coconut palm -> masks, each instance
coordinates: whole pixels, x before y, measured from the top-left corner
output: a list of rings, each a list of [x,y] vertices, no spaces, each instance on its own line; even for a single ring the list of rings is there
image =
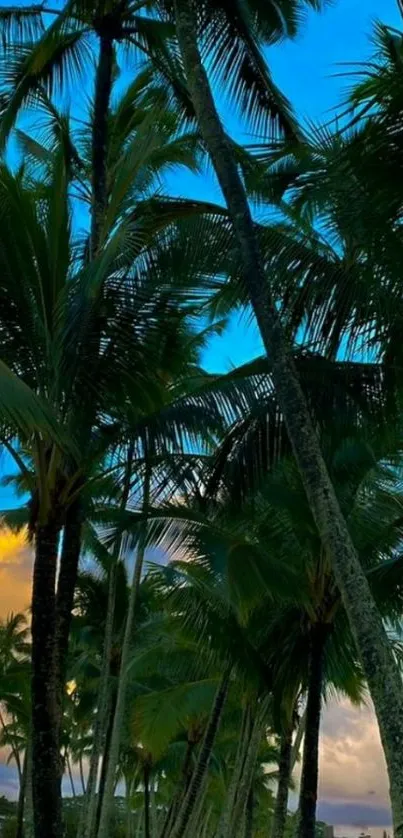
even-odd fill
[[[30,702],[29,685],[30,669],[29,658],[30,648],[26,615],[20,613],[10,615],[0,623],[0,681],[1,685],[0,696],[2,711],[0,715],[2,745],[10,750],[10,757],[15,760],[19,779],[19,794],[17,812],[16,834],[18,838],[23,838],[24,830],[24,815],[30,767]]]
[[[201,133],[213,164],[229,210],[244,270],[244,284],[255,314],[265,347],[273,369],[273,379],[280,405],[286,420],[288,433],[325,551],[330,556],[363,662],[377,714],[389,772],[392,804],[396,829],[403,823],[403,786],[399,766],[401,759],[398,743],[403,742],[400,678],[383,626],[342,514],[322,456],[312,420],[291,359],[287,342],[269,290],[264,261],[236,161],[220,120],[202,58],[200,42],[209,44],[209,34],[219,32],[227,20],[222,5],[207,2],[197,6],[187,0],[177,0],[166,9],[173,14],[185,75]],[[254,20],[265,20],[263,7],[253,8]],[[210,43],[216,44],[217,37],[213,34]]]
[[[116,231],[100,261],[90,267],[76,260],[75,245],[69,250],[72,242],[66,188],[66,179],[60,162],[59,174],[37,204],[35,192],[25,188],[7,172],[3,172],[3,229],[7,244],[7,264],[3,276],[3,290],[8,309],[2,321],[3,357],[9,354],[18,370],[21,350],[16,349],[17,323],[23,312],[33,329],[25,329],[24,345],[27,360],[24,376],[34,389],[44,394],[61,416],[68,445],[49,443],[37,434],[33,439],[25,429],[20,435],[21,447],[14,446],[15,424],[5,427],[4,436],[21,470],[32,497],[30,527],[35,533],[37,559],[34,574],[33,644],[34,674],[40,668],[42,677],[34,675],[33,689],[39,691],[35,708],[44,707],[44,694],[48,694],[52,668],[45,659],[57,649],[51,694],[55,701],[46,704],[50,714],[42,710],[36,726],[46,725],[48,734],[45,777],[49,778],[58,765],[58,749],[53,731],[57,730],[60,700],[58,696],[63,681],[70,614],[81,541],[81,510],[79,527],[76,516],[85,484],[95,464],[105,459],[107,450],[122,427],[100,419],[109,413],[105,394],[120,381],[120,396],[114,400],[114,424],[119,422],[119,405],[129,398],[139,411],[148,397],[144,387],[150,365],[155,340],[153,314],[161,310],[158,323],[166,322],[165,339],[174,341],[174,331],[165,319],[169,310],[174,313],[173,301],[165,303],[153,293],[152,300],[143,285],[127,284],[123,294],[116,276],[117,259],[108,260],[120,237]],[[65,527],[57,600],[53,596],[59,533]],[[140,390],[135,398],[130,392],[135,351],[135,343],[140,353],[137,374]],[[24,287],[18,289],[12,279],[13,269],[19,273],[23,262],[27,268]],[[132,266],[134,255],[125,233],[120,241]],[[94,327],[96,334],[102,333],[102,346],[97,360],[93,345]],[[142,341],[140,321],[144,315],[148,323],[146,342]],[[25,234],[19,235],[15,224],[26,214]],[[91,393],[92,402],[88,415],[84,408],[84,393]],[[161,371],[159,367],[154,382],[161,391]],[[97,304],[91,290],[91,275],[97,289]],[[131,324],[135,322],[135,306],[139,333],[133,333]],[[34,727],[34,762],[38,758]],[[130,298],[133,305],[130,316],[126,319]],[[29,454],[32,467],[26,463],[24,450]],[[129,364],[126,379],[123,371],[125,362]],[[52,782],[54,800],[59,796]],[[43,355],[38,355],[39,345],[43,345]],[[81,337],[77,332],[78,321],[81,325]],[[175,306],[174,318],[178,321],[178,310]],[[100,313],[95,317],[94,304]],[[96,390],[90,383],[97,381]]]

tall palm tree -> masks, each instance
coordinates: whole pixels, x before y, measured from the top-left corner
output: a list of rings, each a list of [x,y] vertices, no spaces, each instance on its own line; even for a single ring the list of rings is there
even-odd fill
[[[234,15],[228,16],[222,3],[193,4],[192,0],[175,0],[174,4],[165,4],[168,13],[173,13],[187,83],[201,133],[209,153],[229,210],[243,267],[245,288],[252,306],[273,371],[273,379],[280,405],[286,419],[287,429],[324,550],[330,557],[363,663],[377,715],[388,767],[395,827],[398,835],[403,832],[403,782],[400,768],[403,744],[403,720],[400,676],[378,611],[352,542],[323,459],[312,419],[297,376],[277,311],[269,290],[264,261],[244,188],[233,151],[221,123],[201,54],[200,38],[204,44],[219,43],[220,28],[227,32]],[[251,30],[256,21],[265,20],[265,9],[263,5],[251,8]]]
[[[154,311],[160,324],[165,323],[165,339],[174,341],[175,326],[168,324],[169,310],[179,326],[177,307],[157,297],[154,280],[152,297],[142,284],[128,283],[123,295],[115,272],[125,270],[119,262],[124,251],[131,267],[135,258],[126,233],[116,231],[101,255],[88,266],[76,260],[75,245],[70,249],[72,243],[64,169],[61,161],[51,186],[44,189],[39,205],[35,192],[27,189],[4,170],[2,182],[4,233],[7,243],[7,261],[2,282],[7,315],[2,320],[3,357],[9,354],[13,366],[20,372],[20,350],[16,350],[18,324],[23,316],[27,324],[24,340],[27,361],[23,375],[35,390],[42,393],[60,417],[63,427],[63,442],[50,443],[37,433],[33,438],[20,423],[20,442],[30,454],[32,469],[27,463],[21,449],[14,444],[16,424],[7,427],[3,434],[23,474],[32,498],[30,525],[35,534],[37,560],[35,564],[33,598],[33,646],[35,710],[39,714],[34,723],[34,763],[44,769],[42,789],[51,783],[47,807],[41,806],[42,818],[51,819],[50,801],[59,799],[58,784],[51,778],[60,777],[57,737],[60,715],[60,694],[63,681],[70,615],[81,540],[81,523],[77,527],[77,502],[83,512],[85,481],[96,479],[94,469],[100,461],[108,472],[107,451],[124,428],[119,405],[130,399],[140,413],[148,397],[144,384],[147,379],[155,393],[161,392],[162,365],[150,375],[153,352],[161,351],[162,343],[157,347],[153,316]],[[55,594],[56,556],[62,527],[64,532],[57,598]],[[12,278],[13,270],[19,272],[23,263],[26,268],[24,287],[15,285]],[[140,388],[135,397],[132,368],[138,350],[137,378]],[[99,353],[94,352],[94,334],[103,334]],[[16,226],[26,216],[25,234],[20,236]],[[143,341],[140,323],[147,321],[147,338]],[[110,414],[110,403],[114,405],[112,424],[102,418]],[[46,753],[41,751],[45,727],[47,731]],[[137,320],[139,331],[133,333],[131,324]],[[112,402],[106,398],[112,387],[114,395]],[[41,773],[39,767],[34,776],[34,786]],[[120,381],[120,395],[116,391],[116,383]],[[43,346],[43,355],[38,355],[39,346]],[[42,732],[37,742],[35,730]],[[80,321],[81,334],[76,330]]]

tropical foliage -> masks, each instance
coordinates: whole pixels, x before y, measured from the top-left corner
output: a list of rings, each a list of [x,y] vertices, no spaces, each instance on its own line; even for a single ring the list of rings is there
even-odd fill
[[[1,833],[19,838],[194,838],[312,838],[321,832],[316,820],[321,709],[329,697],[342,695],[357,705],[372,697],[387,761],[396,838],[403,837],[403,716],[401,622],[403,610],[401,393],[401,135],[403,35],[377,23],[375,59],[358,73],[341,118],[332,126],[302,127],[272,77],[264,47],[298,33],[306,12],[321,9],[321,0],[246,0],[71,0],[57,8],[35,5],[0,9],[0,338],[0,441],[9,465],[4,479],[21,499],[20,507],[2,511],[3,526],[23,533],[34,555],[31,613],[9,615],[0,623],[0,743],[18,777],[19,796]],[[224,373],[206,368],[207,352],[235,315],[254,318],[266,354]],[[245,147],[225,131],[220,112],[227,99],[256,141]],[[222,191],[222,204],[201,199],[206,166],[211,165]],[[298,813],[288,813],[288,796],[302,750]],[[186,172],[196,185],[193,197],[180,195]]]

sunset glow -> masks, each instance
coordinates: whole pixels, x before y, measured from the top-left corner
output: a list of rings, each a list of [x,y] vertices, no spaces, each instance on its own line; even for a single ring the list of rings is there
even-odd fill
[[[17,533],[7,528],[2,528],[0,531],[0,562],[7,562],[13,559],[18,559],[21,553],[25,551],[27,547],[27,535],[25,529]]]

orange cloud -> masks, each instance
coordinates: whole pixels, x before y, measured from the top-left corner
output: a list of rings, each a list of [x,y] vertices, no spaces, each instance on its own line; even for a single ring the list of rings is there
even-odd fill
[[[29,606],[31,595],[32,549],[27,540],[25,531],[15,533],[3,527],[0,531],[0,617],[5,617],[9,612],[23,611]]]

